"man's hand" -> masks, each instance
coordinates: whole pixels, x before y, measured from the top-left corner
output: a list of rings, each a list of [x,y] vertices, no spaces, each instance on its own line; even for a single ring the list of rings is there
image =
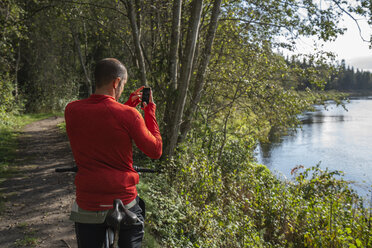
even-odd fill
[[[141,101],[142,95],[142,91],[141,93],[142,89],[146,86],[143,86],[139,88],[138,89],[131,93],[129,99],[129,100],[124,104],[132,107],[136,107]]]

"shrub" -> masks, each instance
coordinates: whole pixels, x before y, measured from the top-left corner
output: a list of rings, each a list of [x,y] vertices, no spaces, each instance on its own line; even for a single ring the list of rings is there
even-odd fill
[[[148,224],[165,247],[367,247],[371,245],[371,221],[370,208],[366,208],[360,198],[350,187],[350,183],[342,179],[342,172],[322,170],[319,165],[302,171],[297,170],[293,181],[283,181],[274,176],[265,166],[248,162],[227,173],[222,169],[220,164],[212,160],[202,151],[194,152],[190,147],[182,151],[177,159],[164,163],[164,173],[147,182],[149,187],[144,193],[151,203]]]

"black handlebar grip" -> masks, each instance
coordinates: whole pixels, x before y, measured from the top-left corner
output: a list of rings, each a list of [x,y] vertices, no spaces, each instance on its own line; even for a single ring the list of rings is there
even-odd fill
[[[63,168],[59,168],[55,169],[55,172],[61,173],[62,172],[76,172],[78,171],[78,167],[74,166],[76,167]],[[160,171],[152,169],[146,168],[142,168],[135,166],[134,165],[134,169],[138,172],[152,173],[156,173]]]
[[[132,167],[138,172],[152,173],[156,173],[159,171],[157,170],[146,168],[142,168],[135,166]]]
[[[77,172],[78,170],[78,168],[76,167],[70,167],[68,168],[59,168],[55,169],[55,172],[59,172],[57,173],[64,172]]]

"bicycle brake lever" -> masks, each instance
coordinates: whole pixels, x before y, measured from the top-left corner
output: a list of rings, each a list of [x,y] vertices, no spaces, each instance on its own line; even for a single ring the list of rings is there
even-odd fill
[[[125,223],[127,225],[131,225],[137,222],[138,220],[138,218],[136,214],[130,211],[124,207],[123,206],[123,210],[125,214],[124,216],[123,223]]]

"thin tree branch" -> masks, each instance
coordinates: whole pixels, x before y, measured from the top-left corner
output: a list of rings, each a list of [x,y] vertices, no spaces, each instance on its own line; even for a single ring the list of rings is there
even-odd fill
[[[135,56],[131,48],[127,42],[127,39],[123,38],[118,32],[110,30],[110,32],[116,35],[124,44],[128,49],[132,57]],[[105,30],[107,31],[107,26],[101,23],[96,19],[93,19],[85,16],[79,15],[78,17],[95,23],[99,25]]]
[[[109,6],[102,5],[89,2],[74,1],[64,0],[52,0],[53,2],[62,3],[68,3],[80,5],[87,5],[92,6],[96,8],[105,9],[109,9],[119,13],[123,15],[123,16],[127,16],[127,14],[126,13],[119,10],[118,8]]]
[[[371,42],[367,40],[362,36],[362,31],[357,19],[353,16],[346,10],[342,7],[338,1],[333,0],[334,3],[338,6],[341,11],[349,16],[355,23],[356,24],[359,31],[359,35],[362,40],[362,41],[367,42]]]
[[[259,25],[271,26],[281,28],[286,28],[286,26],[282,25],[280,25],[272,23],[259,22],[257,21],[249,20],[241,18],[222,18],[219,20],[224,21],[240,21],[246,23],[253,23]]]

